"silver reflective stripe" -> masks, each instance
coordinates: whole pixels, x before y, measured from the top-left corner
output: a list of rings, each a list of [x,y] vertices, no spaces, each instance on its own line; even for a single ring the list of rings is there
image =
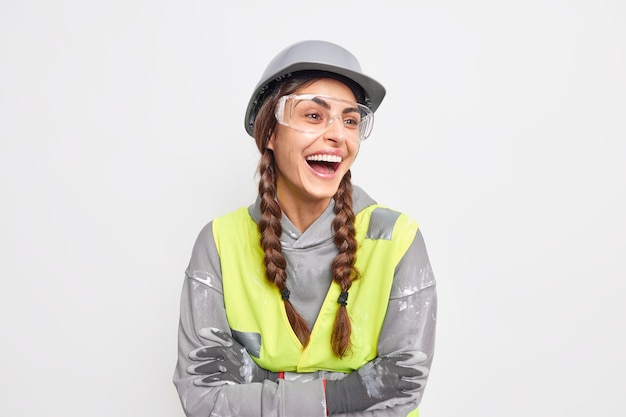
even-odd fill
[[[378,239],[391,240],[394,226],[401,213],[387,208],[377,208],[372,212],[366,238],[374,240]]]
[[[257,358],[260,358],[261,343],[262,345],[261,336],[259,333],[251,332],[241,332],[231,329],[234,339],[236,340],[244,346],[249,354]]]

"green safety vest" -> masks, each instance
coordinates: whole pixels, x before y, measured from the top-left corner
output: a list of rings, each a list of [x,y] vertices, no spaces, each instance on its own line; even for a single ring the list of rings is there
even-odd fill
[[[341,289],[333,280],[311,333],[309,344],[304,348],[293,331],[288,320],[281,295],[277,287],[266,279],[258,227],[245,207],[215,219],[213,223],[213,233],[221,264],[226,315],[231,329],[239,334],[255,334],[261,339],[260,351],[250,355],[260,366],[274,372],[292,372],[305,373],[323,370],[350,373],[376,357],[378,340],[385,316],[395,269],[417,233],[417,223],[405,215],[378,205],[371,205],[360,212],[355,219],[356,237],[359,245],[357,250],[356,265],[362,276],[352,283],[347,307],[352,327],[352,350],[350,355],[341,359],[332,352],[330,341]],[[408,416],[417,416],[417,409]]]

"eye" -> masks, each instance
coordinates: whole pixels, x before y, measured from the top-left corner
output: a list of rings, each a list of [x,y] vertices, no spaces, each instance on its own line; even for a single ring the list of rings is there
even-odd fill
[[[313,111],[306,112],[304,115],[305,118],[311,122],[313,122],[318,123],[323,121],[324,117],[322,113],[318,111],[312,110]]]
[[[326,115],[327,111],[318,103],[311,100],[302,100],[295,103],[293,114],[295,119],[299,120],[300,123],[319,124],[323,123],[326,119]]]
[[[343,122],[346,127],[353,128],[359,127],[358,126],[360,122],[360,118],[356,115],[348,115],[343,118]]]

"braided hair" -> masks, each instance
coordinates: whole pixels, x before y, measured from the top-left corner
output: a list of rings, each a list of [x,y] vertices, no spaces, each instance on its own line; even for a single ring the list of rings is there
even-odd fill
[[[289,300],[289,291],[287,287],[286,260],[283,254],[280,239],[282,232],[281,220],[282,211],[277,199],[277,171],[273,152],[267,146],[277,127],[277,121],[273,114],[278,101],[283,95],[290,94],[318,80],[320,75],[305,74],[294,76],[275,87],[265,100],[256,117],[254,128],[254,136],[257,147],[261,155],[258,166],[260,206],[261,216],[258,226],[261,235],[260,243],[264,253],[264,264],[267,279],[274,284],[280,292],[285,305],[285,310],[293,331],[304,346],[309,343],[311,331],[306,322]],[[359,278],[359,272],[355,266],[357,245],[355,233],[355,215],[352,208],[352,193],[351,172],[348,170],[342,179],[336,193],[333,198],[335,202],[333,223],[334,242],[339,252],[332,262],[331,268],[334,281],[340,286],[341,294],[338,300],[339,306],[334,323],[330,344],[335,355],[341,358],[349,354],[351,347],[351,322],[346,308],[348,292],[354,280]]]

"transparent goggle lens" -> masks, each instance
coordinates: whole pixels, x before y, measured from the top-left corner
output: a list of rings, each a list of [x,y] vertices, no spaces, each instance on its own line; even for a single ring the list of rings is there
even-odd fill
[[[322,134],[338,121],[344,128],[344,134],[350,139],[356,141],[363,141],[370,135],[373,126],[374,114],[367,106],[351,101],[326,96],[309,94],[297,95],[293,94],[281,97],[277,105],[275,113],[276,118],[279,123],[304,133],[317,134]]]

